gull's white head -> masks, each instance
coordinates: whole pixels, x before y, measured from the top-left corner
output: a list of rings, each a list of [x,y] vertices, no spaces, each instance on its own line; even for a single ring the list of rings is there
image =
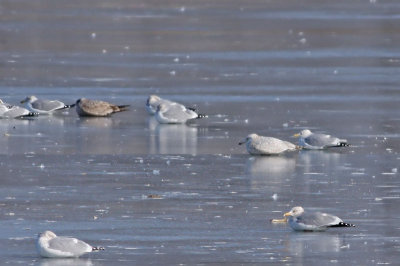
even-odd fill
[[[44,238],[48,240],[52,239],[56,237],[57,237],[57,235],[51,231],[45,231],[41,233],[37,236],[40,238]]]
[[[239,142],[239,145],[241,145],[248,142],[253,140],[254,139],[258,137],[258,135],[254,133],[250,134],[244,139]]]
[[[33,96],[29,96],[25,98],[25,99],[20,102],[21,104],[24,103],[28,102],[31,103],[37,100],[38,100],[36,96],[32,95]]]
[[[311,135],[312,133],[310,130],[306,129],[304,130],[303,130],[299,133],[293,135],[293,137],[300,137],[305,138]]]
[[[155,95],[150,95],[147,100],[147,105],[153,105],[160,101],[162,99],[159,96]]]
[[[297,207],[294,207],[288,212],[283,215],[286,217],[288,216],[297,217],[304,213],[304,209],[300,206],[295,206]]]

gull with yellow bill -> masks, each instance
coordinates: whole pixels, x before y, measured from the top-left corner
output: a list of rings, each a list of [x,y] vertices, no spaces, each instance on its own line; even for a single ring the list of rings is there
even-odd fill
[[[289,225],[293,230],[298,231],[324,231],[329,228],[336,227],[355,227],[355,225],[353,224],[343,222],[340,218],[334,215],[319,212],[311,213],[305,212],[303,208],[299,206],[293,208],[288,212],[284,214],[284,217],[287,217],[287,221]]]

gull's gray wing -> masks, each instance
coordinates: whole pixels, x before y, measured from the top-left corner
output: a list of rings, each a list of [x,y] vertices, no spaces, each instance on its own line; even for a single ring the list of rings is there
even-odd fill
[[[65,106],[65,104],[64,103],[57,100],[39,100],[41,99],[37,100],[32,103],[32,107],[35,109],[47,111],[50,111],[59,109],[63,109]]]
[[[179,104],[170,104],[167,111],[163,113],[163,117],[164,116],[172,120],[179,121],[183,121],[183,122],[189,119],[193,119],[198,117],[198,114],[195,112],[191,110],[185,108],[183,105]]]
[[[28,116],[30,114],[29,110],[26,109],[18,106],[12,106],[9,110],[4,113],[3,114],[4,117],[15,118],[26,116]]]
[[[58,250],[64,252],[68,252],[72,254],[77,256],[87,252],[91,252],[92,251],[92,247],[88,244],[82,241],[75,238],[63,237],[57,237],[52,239],[48,242],[50,250],[51,249]]]
[[[340,146],[340,141],[338,138],[330,136],[331,135],[321,134],[313,134],[308,137],[304,138],[304,142],[309,145],[311,146],[320,147],[339,146]]]
[[[316,226],[317,227],[323,226],[327,226],[336,225],[343,221],[342,220],[336,216],[330,214],[318,212],[312,213],[308,213],[304,212],[301,216],[297,217],[297,223],[302,223],[306,225]]]

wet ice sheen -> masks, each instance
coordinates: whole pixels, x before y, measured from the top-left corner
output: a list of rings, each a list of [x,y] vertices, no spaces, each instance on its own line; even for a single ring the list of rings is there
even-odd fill
[[[0,239],[2,262],[10,264],[66,265],[199,264],[276,264],[317,265],[332,263],[344,265],[398,264],[399,187],[398,166],[399,159],[398,80],[396,34],[400,4],[394,1],[334,1],[323,5],[318,1],[307,2],[312,10],[292,1],[252,2],[244,3],[208,1],[185,3],[185,7],[173,0],[161,5],[151,0],[137,7],[125,7],[121,0],[110,3],[83,1],[77,7],[61,0],[56,5],[15,0],[7,4],[1,27],[4,31],[2,53],[5,63],[0,65],[2,100],[15,104],[32,94],[69,103],[85,97],[132,104],[129,112],[115,114],[112,118],[79,119],[73,110],[48,117],[31,120],[0,121],[1,220]],[[238,141],[252,131],[285,139],[304,128],[317,132],[333,132],[355,144],[347,149],[327,151],[304,151],[279,157],[255,158],[236,145]],[[76,235],[91,243],[99,241],[107,247],[106,253],[75,260],[48,261],[38,259],[32,244],[37,233],[50,228],[65,235]],[[333,230],[324,233],[296,234],[285,224],[270,224],[269,219],[280,218],[292,203],[336,214],[358,225],[353,232]],[[148,94],[162,94],[175,101],[196,104],[210,115],[208,119],[181,126],[160,125],[147,117],[143,106]]]

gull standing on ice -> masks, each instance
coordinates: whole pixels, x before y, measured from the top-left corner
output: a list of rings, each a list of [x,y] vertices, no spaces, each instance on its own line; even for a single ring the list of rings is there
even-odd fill
[[[23,101],[22,99],[21,104],[25,104],[25,106],[29,111],[38,113],[39,114],[50,114],[55,111],[74,107],[75,105],[76,104],[68,105],[67,105],[60,101],[56,100],[39,99],[35,96],[32,96],[34,95],[26,97]]]
[[[157,111],[158,106],[163,103],[164,104],[173,104],[180,105],[182,104],[165,99],[162,98],[156,95],[150,95],[147,100],[146,103],[146,109],[149,114],[154,115]],[[190,108],[186,107],[186,108],[193,111],[197,111],[193,108]],[[182,105],[183,106],[185,107],[186,106]]]
[[[288,212],[284,214],[284,217],[289,217],[288,222],[291,228],[296,231],[324,231],[331,227],[355,227],[355,225],[353,224],[343,222],[339,217],[330,214],[318,212],[312,213],[306,213],[302,207],[298,206],[293,208]]]
[[[22,107],[16,106],[11,105],[7,103],[4,103],[0,98],[0,118],[24,118],[28,117],[35,116],[38,114],[36,113],[30,112],[30,111]]]
[[[120,105],[118,106],[104,101],[85,99],[87,98],[81,98],[76,101],[76,110],[78,115],[81,116],[86,116],[103,117],[108,116],[114,113],[123,111],[128,110],[129,105]]]
[[[40,255],[40,256],[50,258],[59,258],[78,257],[82,255],[93,251],[104,250],[104,247],[94,247],[82,241],[75,238],[58,236],[54,233],[50,231],[46,231],[39,234],[37,241],[37,249]]]
[[[164,124],[181,124],[185,123],[189,120],[199,118],[207,117],[206,115],[198,114],[194,111],[189,109],[182,105],[177,103],[172,103],[170,104],[166,103],[162,103],[158,105],[157,110],[155,114],[155,117],[159,123]]]
[[[304,148],[307,149],[323,149],[331,147],[334,147],[349,146],[346,139],[341,139],[325,134],[316,134],[307,129],[301,131],[301,132],[294,135],[292,136],[297,137],[299,137],[299,145]]]
[[[249,135],[238,144],[241,145],[246,143],[246,147],[248,152],[252,155],[276,155],[288,151],[293,151],[299,149],[299,147],[289,142],[281,140],[276,138],[270,137],[260,136],[254,133]]]

